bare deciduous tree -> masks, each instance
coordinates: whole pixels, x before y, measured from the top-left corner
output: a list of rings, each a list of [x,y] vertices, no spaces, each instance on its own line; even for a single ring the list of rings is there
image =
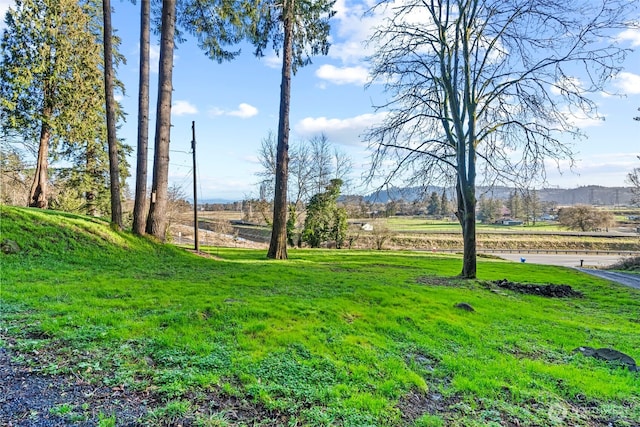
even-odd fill
[[[324,191],[332,179],[338,179],[343,182],[343,186],[347,187],[351,181],[351,175],[353,171],[353,161],[349,155],[332,144],[325,135],[320,135],[305,141],[298,141],[291,143],[289,148],[288,189],[288,200],[299,209],[304,209],[304,203],[309,201],[311,197]],[[262,141],[258,153],[258,158],[261,168],[257,175],[261,180],[261,188],[265,185],[271,185],[275,182],[276,170],[277,141],[273,133],[269,133]],[[273,190],[266,195],[268,199],[273,197]]]
[[[558,215],[558,220],[560,224],[573,230],[590,231],[607,228],[614,223],[614,219],[613,214],[609,211],[599,210],[587,205],[577,205],[560,209]]]
[[[310,187],[312,194],[318,194],[324,191],[332,176],[331,145],[326,135],[323,133],[318,136],[313,137],[309,141],[311,153],[314,160],[311,166],[311,175],[312,183]]]
[[[632,170],[627,176],[627,181],[631,186],[632,198],[631,202],[635,205],[640,205],[640,166]],[[640,160],[640,156],[638,156],[638,160]]]
[[[386,178],[399,174],[426,175],[431,178],[453,171],[456,181],[457,205],[456,214],[462,226],[464,249],[461,277],[473,279],[476,275],[476,182],[479,175],[491,182],[497,181],[527,183],[538,176],[544,178],[544,159],[572,159],[572,149],[566,142],[568,137],[580,135],[573,119],[577,117],[597,117],[596,104],[588,96],[602,90],[606,82],[618,72],[627,51],[619,45],[616,36],[620,30],[637,25],[638,3],[624,0],[581,0],[574,2],[554,2],[546,0],[408,0],[395,5],[381,4],[390,14],[371,39],[377,49],[372,58],[372,82],[383,82],[390,97],[379,109],[388,112],[384,123],[371,130],[367,137],[376,150],[373,158],[372,171],[385,173]],[[394,159],[391,169],[383,167]]]

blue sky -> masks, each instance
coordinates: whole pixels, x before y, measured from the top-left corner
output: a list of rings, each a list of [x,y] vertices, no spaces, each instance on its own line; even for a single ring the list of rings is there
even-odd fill
[[[270,131],[277,131],[278,119],[280,73],[280,59],[270,52],[266,58],[258,59],[253,56],[251,46],[242,46],[242,54],[234,61],[221,64],[210,60],[200,51],[193,39],[179,45],[175,57],[170,170],[170,182],[184,188],[186,194],[190,195],[192,186],[190,143],[192,121],[196,121],[199,187],[199,199],[239,199],[258,196],[258,167],[257,152],[261,141]],[[312,65],[300,69],[292,82],[291,141],[305,140],[324,131],[332,143],[352,156],[355,166],[354,179],[367,170],[369,154],[366,143],[359,137],[367,128],[380,120],[382,113],[376,113],[372,106],[385,100],[380,86],[364,87],[367,79],[366,49],[362,43],[369,38],[370,29],[379,18],[375,17],[361,18],[366,6],[362,1],[337,0],[336,5],[337,14],[332,21],[332,46],[328,56],[314,58]],[[548,170],[548,185],[568,188],[587,185],[624,186],[626,174],[640,165],[636,157],[640,152],[640,123],[632,120],[640,106],[640,32],[628,31],[620,36],[624,45],[636,49],[627,59],[624,72],[611,83],[611,90],[626,94],[623,98],[600,95],[595,97],[605,121],[584,120],[579,122],[588,138],[574,143],[577,164],[573,172],[564,164],[560,175],[551,164]],[[132,146],[136,145],[138,65],[139,7],[128,2],[114,2],[114,25],[123,41],[119,51],[127,57],[127,64],[120,67],[117,75],[125,84],[127,93],[120,99],[129,118],[118,133]],[[152,36],[155,70],[152,74],[151,118],[155,113],[158,37]],[[0,0],[0,10],[3,16],[10,0]],[[150,147],[153,143],[154,127],[152,122],[150,129]],[[132,157],[131,162],[133,174],[135,161]]]

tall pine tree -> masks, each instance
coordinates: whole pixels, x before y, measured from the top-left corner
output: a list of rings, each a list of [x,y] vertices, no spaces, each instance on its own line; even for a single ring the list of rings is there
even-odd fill
[[[85,167],[78,166],[76,173],[84,173],[83,182],[95,177],[94,184],[99,186],[95,167],[104,167],[97,159],[105,149],[106,134],[102,66],[103,68],[101,21],[97,16],[100,7],[94,3],[69,0],[16,0],[15,6],[9,9],[5,19],[6,27],[2,37],[0,67],[0,107],[4,118],[2,124],[3,130],[17,132],[24,141],[37,147],[38,154],[34,179],[29,194],[28,205],[43,208],[49,206],[48,172],[50,159],[65,158]],[[89,206],[96,193],[89,186],[83,189]]]
[[[169,198],[168,185],[169,155],[171,119],[172,77],[175,41],[176,17],[176,0],[162,0],[162,17],[158,92],[158,99],[156,109],[156,124],[154,146],[154,160],[152,188],[149,213],[147,219],[146,232],[164,242],[168,225],[167,216],[167,207]]]
[[[329,19],[334,15],[333,6],[336,0],[267,0],[254,2],[253,22],[247,27],[251,29],[250,38],[256,49],[256,55],[262,56],[268,45],[272,44],[277,51],[282,50],[282,67],[280,101],[278,134],[277,138],[276,171],[273,217],[273,226],[270,244],[267,256],[273,259],[287,259],[287,193],[289,146],[289,117],[291,93],[291,77],[300,67],[310,64],[312,56],[329,53]]]

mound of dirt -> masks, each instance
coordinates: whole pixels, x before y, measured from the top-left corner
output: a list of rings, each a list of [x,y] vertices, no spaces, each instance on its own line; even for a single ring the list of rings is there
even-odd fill
[[[574,290],[570,285],[542,284],[531,284],[512,282],[506,279],[492,281],[491,284],[503,289],[507,289],[518,293],[541,296],[553,298],[570,298],[575,297],[579,298],[584,296],[581,292]]]

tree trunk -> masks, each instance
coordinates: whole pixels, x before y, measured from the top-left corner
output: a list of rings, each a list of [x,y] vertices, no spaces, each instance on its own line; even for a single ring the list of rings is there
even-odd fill
[[[104,59],[104,80],[107,126],[107,136],[109,157],[110,173],[111,213],[111,224],[119,229],[123,227],[122,218],[122,211],[119,170],[118,145],[116,134],[116,112],[114,94],[113,48],[112,43],[112,35],[111,12],[110,0],[103,0],[103,22],[104,26],[103,33]]]
[[[99,216],[99,214],[96,203],[96,196],[97,192],[95,188],[95,183],[102,181],[102,171],[98,170],[97,161],[98,155],[95,151],[94,145],[88,144],[85,156],[85,164],[86,174],[90,177],[89,181],[92,182],[85,192],[86,208],[86,213],[90,216]]]
[[[141,0],[140,45],[139,93],[138,100],[138,128],[137,151],[136,178],[135,196],[133,218],[133,233],[139,235],[145,234],[146,218],[147,165],[148,147],[149,98],[150,38],[150,0]]]
[[[47,191],[48,171],[48,160],[49,144],[51,135],[51,131],[45,120],[42,122],[40,135],[36,169],[33,183],[30,190],[28,206],[44,209],[48,207]],[[45,118],[50,116],[50,111],[44,111],[43,115]]]
[[[471,279],[476,278],[477,271],[476,268],[476,226],[475,209],[476,205],[474,185],[460,183],[461,178],[458,178],[458,182],[456,186],[458,207],[456,214],[461,225],[463,237],[463,265],[460,277],[467,279]]]
[[[278,137],[276,160],[276,171],[272,234],[267,257],[271,259],[287,259],[287,234],[286,229],[288,208],[287,203],[288,157],[289,117],[291,90],[292,47],[293,20],[292,13],[294,0],[289,0],[289,5],[284,7],[284,34],[283,57],[280,102]]]
[[[168,188],[169,152],[170,138],[173,58],[176,10],[176,0],[163,0],[162,17],[158,95],[154,149],[154,163],[150,207],[146,227],[147,232],[162,241],[166,239],[167,218]]]

